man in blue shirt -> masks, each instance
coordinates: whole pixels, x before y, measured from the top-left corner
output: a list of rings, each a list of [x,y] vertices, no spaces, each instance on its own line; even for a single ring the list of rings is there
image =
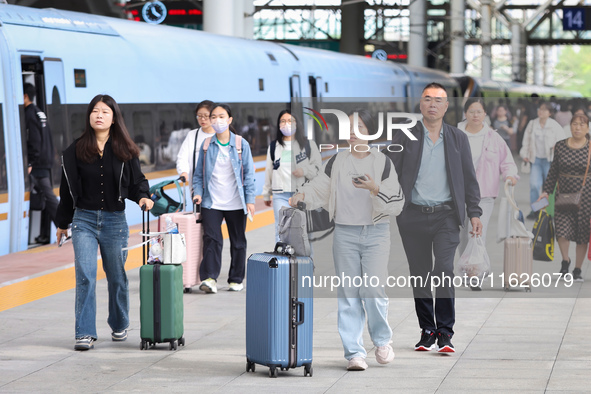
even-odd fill
[[[396,218],[409,266],[417,316],[422,332],[421,339],[415,346],[416,351],[428,351],[437,348],[439,352],[456,352],[451,342],[455,320],[453,274],[453,263],[456,249],[459,243],[459,229],[467,213],[471,222],[473,236],[480,236],[482,231],[479,185],[476,178],[469,143],[465,134],[456,128],[444,123],[443,118],[449,105],[445,88],[437,83],[431,83],[424,88],[420,102],[420,109],[424,119],[409,131],[418,139],[413,142],[402,133],[396,133],[392,142],[404,146],[400,153],[389,152],[385,153],[393,160],[406,200],[403,212]],[[432,290],[436,292],[435,303]]]

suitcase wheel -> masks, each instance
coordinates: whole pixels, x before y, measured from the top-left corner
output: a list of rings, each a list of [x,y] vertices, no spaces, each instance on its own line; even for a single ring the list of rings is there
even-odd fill
[[[308,376],[311,377],[313,376],[313,368],[311,364],[308,364],[304,366],[304,376]]]
[[[192,288],[190,287],[186,288],[184,288],[183,292],[186,293],[192,293]]]
[[[149,346],[149,342],[145,340],[141,340],[140,346],[140,350],[144,350],[145,349],[147,350]]]
[[[269,377],[274,378],[278,377],[277,376],[277,371],[276,367],[269,367]]]
[[[255,363],[247,359],[246,366],[246,372],[251,372],[249,371],[255,372]]]
[[[526,292],[531,292],[531,290],[532,292],[531,287],[528,287],[526,288],[525,289]]]
[[[173,341],[171,341],[169,346],[169,350],[177,350],[177,341],[175,340]]]
[[[185,338],[181,337],[180,339],[179,337],[178,344],[184,346],[185,346]]]

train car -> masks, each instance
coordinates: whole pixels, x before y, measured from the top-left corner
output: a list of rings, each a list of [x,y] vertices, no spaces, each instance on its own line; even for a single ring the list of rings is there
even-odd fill
[[[0,255],[27,249],[38,228],[30,223],[28,196],[29,184],[26,175],[26,136],[24,131],[23,82],[33,83],[38,91],[36,104],[47,113],[53,134],[56,155],[52,178],[56,188],[61,178],[59,153],[75,140],[84,129],[86,104],[98,93],[111,94],[119,103],[132,137],[141,149],[140,161],[151,183],[175,176],[176,154],[187,132],[197,126],[194,114],[195,104],[205,99],[229,103],[233,110],[235,129],[250,141],[256,158],[256,183],[259,194],[263,186],[264,157],[268,144],[275,134],[276,115],[293,99],[334,100],[354,97],[362,99],[402,100],[414,89],[411,78],[402,66],[388,62],[308,48],[222,36],[167,26],[156,26],[117,19],[52,9],[36,9],[2,4],[0,11],[0,139],[3,155],[0,159],[0,229],[6,236],[0,244]],[[140,215],[138,208],[128,204],[127,215],[129,224],[139,223]]]
[[[540,97],[549,98],[553,97],[560,98],[570,98],[583,97],[579,92],[571,91],[553,87],[533,85],[515,82],[505,82],[497,81],[464,75],[453,75],[459,84],[464,97],[500,98],[519,98]]]

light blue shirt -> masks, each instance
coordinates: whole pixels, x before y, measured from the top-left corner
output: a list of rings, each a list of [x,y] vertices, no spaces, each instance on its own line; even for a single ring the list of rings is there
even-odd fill
[[[412,203],[417,205],[430,206],[438,205],[452,200],[446,169],[444,143],[443,124],[440,132],[439,137],[435,144],[431,140],[427,129],[421,119],[424,131],[424,141],[420,166],[418,176],[412,191]]]

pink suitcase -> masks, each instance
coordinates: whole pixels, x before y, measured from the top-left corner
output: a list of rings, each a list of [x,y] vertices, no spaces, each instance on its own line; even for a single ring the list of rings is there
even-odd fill
[[[504,289],[517,288],[525,289],[526,292],[531,291],[531,278],[533,269],[533,258],[532,243],[530,239],[525,237],[507,237],[504,242],[504,266],[503,281]]]
[[[178,226],[179,233],[185,234],[185,238],[187,247],[187,261],[182,264],[183,268],[183,284],[185,293],[191,293],[192,287],[200,283],[199,270],[203,252],[202,241],[203,236],[202,231],[201,216],[200,209],[195,206],[193,212],[179,212],[167,214],[162,214],[159,218],[159,231],[165,231],[166,223],[166,217],[169,215]]]

